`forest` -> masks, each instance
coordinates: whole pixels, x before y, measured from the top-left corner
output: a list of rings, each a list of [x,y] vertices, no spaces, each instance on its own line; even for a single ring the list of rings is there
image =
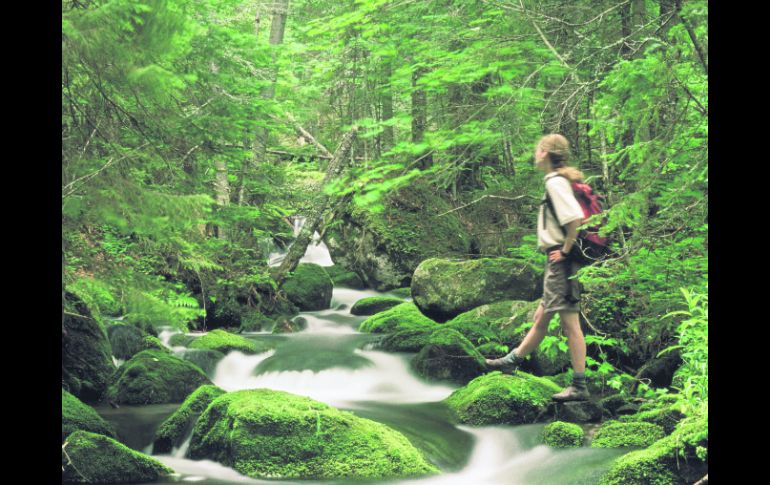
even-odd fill
[[[339,484],[708,484],[708,3],[702,0],[253,0],[63,0],[61,13],[62,479],[66,483]],[[604,258],[581,267],[571,282],[580,288],[578,333],[583,334],[586,399],[563,402],[552,396],[576,382],[575,333],[556,311],[538,345],[513,369],[491,365],[535,334],[551,263],[539,240],[539,213],[548,221],[540,147],[548,134],[561,134],[569,143],[567,165],[578,168],[604,208],[588,222],[609,244]]]

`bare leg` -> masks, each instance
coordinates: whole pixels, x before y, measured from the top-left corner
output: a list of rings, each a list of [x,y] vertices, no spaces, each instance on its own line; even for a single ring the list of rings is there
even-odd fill
[[[532,352],[537,349],[547,333],[548,325],[554,313],[552,312],[544,313],[544,306],[541,304],[536,311],[534,315],[534,324],[527,334],[524,339],[516,349],[516,353],[519,357],[524,358]]]
[[[572,365],[575,372],[583,373],[585,371],[586,351],[586,346],[584,336],[581,329],[579,319],[579,313],[572,311],[559,311],[562,328],[568,340],[568,344]]]

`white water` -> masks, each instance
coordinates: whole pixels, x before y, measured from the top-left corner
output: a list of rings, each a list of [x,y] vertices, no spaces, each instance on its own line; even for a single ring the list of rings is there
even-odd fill
[[[299,260],[302,262],[314,263],[323,266],[330,266],[334,265],[326,245],[320,238],[320,234],[316,231],[313,235],[311,242],[308,246],[304,256]],[[272,267],[280,265],[288,251],[288,247],[286,251],[275,251],[270,253],[268,257],[268,265]],[[294,221],[294,238],[298,236],[301,229],[306,220],[306,217],[297,217]]]

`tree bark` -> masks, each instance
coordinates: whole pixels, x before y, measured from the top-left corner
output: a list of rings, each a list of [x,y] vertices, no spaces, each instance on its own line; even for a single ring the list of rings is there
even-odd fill
[[[324,193],[323,188],[342,172],[350,150],[356,137],[358,128],[355,124],[344,136],[332,159],[328,164],[326,174],[318,194],[307,217],[306,221],[281,264],[276,270],[272,271],[272,277],[279,286],[283,283],[288,272],[294,271],[303,255],[304,255],[313,235],[320,225],[333,197]]]
[[[230,189],[226,164],[220,160],[216,160],[214,163],[216,172],[214,185],[217,205],[221,207],[225,207],[229,205],[230,201]],[[217,227],[217,234],[219,239],[228,240],[228,230],[221,225]]]

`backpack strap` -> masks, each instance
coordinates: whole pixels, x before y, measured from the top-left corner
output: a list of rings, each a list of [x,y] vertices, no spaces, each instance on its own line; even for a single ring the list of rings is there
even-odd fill
[[[545,197],[544,202],[546,206],[550,211],[556,221],[558,226],[565,237],[566,237],[567,233],[563,225],[558,225],[558,218],[554,207],[549,195],[547,188],[545,190]],[[546,229],[546,213],[543,216],[543,229]]]

